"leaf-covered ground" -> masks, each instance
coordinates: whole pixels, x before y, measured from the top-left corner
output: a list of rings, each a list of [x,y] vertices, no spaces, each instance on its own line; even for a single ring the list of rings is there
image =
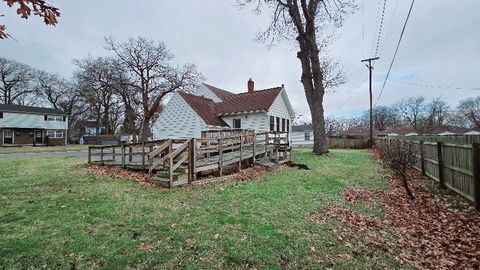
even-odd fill
[[[100,269],[212,269],[225,268],[248,269],[388,269],[409,268],[408,264],[401,264],[387,251],[373,247],[363,240],[367,232],[358,232],[335,219],[329,219],[324,222],[316,222],[313,213],[325,213],[333,203],[345,207],[357,213],[371,217],[381,217],[386,210],[376,206],[368,207],[362,203],[352,204],[344,200],[342,191],[353,186],[373,192],[384,189],[387,184],[379,167],[366,151],[333,151],[329,157],[316,157],[307,150],[298,150],[293,154],[296,162],[305,163],[313,170],[308,171],[289,168],[273,173],[263,174],[251,180],[244,174],[241,181],[232,181],[191,188],[166,189],[146,188],[136,181],[121,180],[106,173],[93,173],[82,164],[86,161],[76,158],[0,159],[0,269],[53,269]]]
[[[351,188],[344,191],[344,200],[350,203],[350,207],[337,204],[329,206],[323,214],[314,213],[313,222],[324,222],[330,219],[340,221],[347,228],[361,233],[353,241],[361,241],[378,250],[382,250],[392,255],[400,263],[408,263],[420,269],[480,269],[480,214],[474,210],[472,206],[457,195],[452,195],[447,192],[440,192],[432,186],[432,180],[423,178],[413,170],[410,174],[410,186],[415,196],[413,200],[408,197],[399,179],[394,176],[388,177],[389,187],[376,193],[360,188]],[[378,217],[374,217],[351,210],[356,205],[361,205],[366,208],[379,208],[384,209],[384,213]]]

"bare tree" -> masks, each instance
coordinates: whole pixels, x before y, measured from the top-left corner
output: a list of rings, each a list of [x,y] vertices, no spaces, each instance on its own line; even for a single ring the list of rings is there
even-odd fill
[[[32,14],[38,16],[43,18],[46,25],[57,25],[57,17],[60,17],[59,9],[53,6],[48,4],[46,0],[3,0],[10,8],[18,4],[17,12],[22,18],[27,19]],[[6,37],[10,36],[5,32],[6,28],[5,25],[0,25],[0,39],[8,38]]]
[[[259,40],[268,41],[271,45],[277,40],[296,40],[298,48],[297,57],[300,61],[302,70],[301,80],[311,112],[314,137],[314,143],[313,152],[319,155],[328,153],[323,104],[324,95],[327,88],[342,82],[342,78],[337,76],[332,71],[328,77],[329,69],[336,65],[330,64],[325,52],[334,28],[341,26],[346,15],[355,8],[351,1],[337,0],[237,0],[240,5],[253,4],[255,12],[260,12],[264,6],[273,12],[272,21],[266,31],[259,36]]]
[[[180,67],[176,67],[172,65],[173,56],[168,50],[165,44],[144,38],[140,37],[136,39],[131,38],[125,43],[117,43],[111,38],[106,38],[106,48],[114,52],[118,60],[129,73],[129,83],[139,101],[142,113],[141,134],[142,141],[146,141],[151,133],[150,128],[158,117],[162,109],[162,101],[170,94],[179,91],[185,91],[197,84],[201,77],[197,71],[195,65],[191,64]]]
[[[421,96],[411,97],[404,99],[396,105],[404,120],[406,122],[412,126],[418,134],[424,134],[430,132],[433,128],[437,127],[439,123],[443,124],[446,118],[445,114],[447,113],[448,109],[446,103],[437,98],[430,103],[425,102],[425,98]]]
[[[395,107],[383,106],[377,106],[373,108],[373,125],[375,130],[383,131],[388,129],[397,127],[401,125],[401,121],[400,116],[398,111]],[[368,126],[369,122],[369,111],[365,111],[361,118],[362,125]]]
[[[111,78],[112,66],[108,58],[90,58],[74,61],[78,68],[74,75],[81,98],[88,104],[92,111],[90,116],[96,121],[97,125],[96,129],[97,141],[99,138],[99,131],[102,126],[105,128],[105,134],[107,135],[114,134],[120,123],[120,115],[118,115],[121,111],[120,107],[122,106],[121,102],[112,86],[113,83],[108,82]]]
[[[5,104],[21,104],[25,103],[25,98],[28,98],[29,95],[33,94],[34,90],[31,86],[32,78],[33,71],[31,67],[13,60],[7,59],[0,56],[0,95],[1,101]]]
[[[380,143],[378,146],[379,156],[383,163],[392,169],[401,179],[403,185],[409,197],[413,199],[414,196],[409,187],[408,180],[409,182],[408,171],[409,167],[413,166],[416,161],[415,148],[414,144],[408,142],[396,141],[392,141],[389,143]]]
[[[63,110],[69,117],[69,129],[74,126],[81,115],[85,113],[88,107],[83,104],[79,91],[72,82],[64,79],[55,74],[50,74],[43,71],[37,71],[34,80],[34,88],[37,95],[49,103],[54,108]]]
[[[479,96],[475,98],[469,98],[461,100],[457,108],[459,114],[465,118],[465,120],[469,122],[471,127],[480,128],[480,96]]]
[[[449,111],[449,107],[447,103],[439,97],[433,99],[431,103],[429,104],[430,110],[433,115],[433,125],[437,127],[443,126],[446,125],[450,114]]]

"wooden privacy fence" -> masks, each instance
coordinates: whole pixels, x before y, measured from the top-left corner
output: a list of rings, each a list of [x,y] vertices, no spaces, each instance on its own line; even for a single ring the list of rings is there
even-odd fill
[[[148,172],[152,180],[157,181],[163,186],[170,187],[193,182],[197,179],[197,174],[203,172],[215,172],[220,176],[224,173],[224,169],[230,166],[237,170],[250,165],[258,158],[268,158],[273,161],[280,162],[291,158],[291,151],[287,132],[273,132],[255,133],[250,132],[231,135],[225,134],[198,139],[170,139],[153,141],[142,143],[129,143],[111,146],[90,146],[88,152],[88,162],[106,165],[120,166],[124,168],[140,169]]]
[[[328,147],[334,149],[362,149],[367,148],[369,147],[368,140],[367,138],[341,138],[329,137],[328,140]]]
[[[471,201],[475,202],[475,208],[480,211],[480,143],[476,142],[465,144],[468,141],[474,141],[477,139],[453,138],[458,143],[452,143],[450,139],[440,135],[442,141],[433,141],[437,136],[433,137],[427,136],[416,136],[411,138],[403,137],[390,137],[377,140],[379,142],[388,144],[393,140],[399,140],[404,142],[413,144],[415,153],[417,157],[417,162],[413,167],[430,178],[438,182],[441,188],[447,188],[452,190]]]

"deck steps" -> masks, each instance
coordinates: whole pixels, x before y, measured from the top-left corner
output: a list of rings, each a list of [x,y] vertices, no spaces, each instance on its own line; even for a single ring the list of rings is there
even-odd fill
[[[151,177],[151,182],[166,188],[169,188],[186,184],[188,183],[188,174],[175,172],[173,175],[173,179],[171,182],[169,178],[168,172],[162,172],[160,173],[155,175]]]

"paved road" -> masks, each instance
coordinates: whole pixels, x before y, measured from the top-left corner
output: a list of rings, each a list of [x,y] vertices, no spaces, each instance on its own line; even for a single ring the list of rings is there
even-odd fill
[[[20,153],[4,154],[0,154],[0,159],[7,158],[23,158],[44,157],[82,157],[87,158],[87,154],[89,154],[85,151],[69,151],[67,152],[51,152],[31,153]]]

